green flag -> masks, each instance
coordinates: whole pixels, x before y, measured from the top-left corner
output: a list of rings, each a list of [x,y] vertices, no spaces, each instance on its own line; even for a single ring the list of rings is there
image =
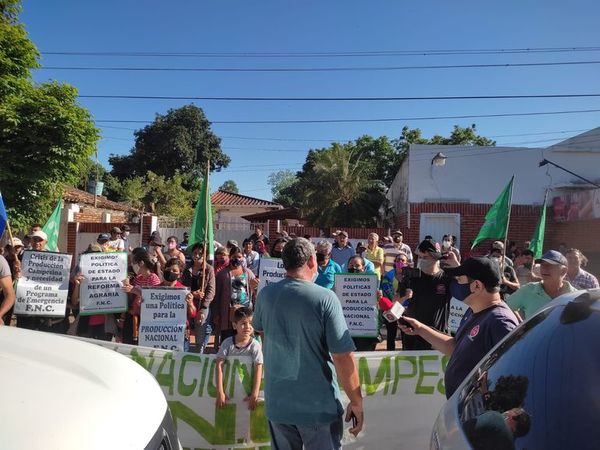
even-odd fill
[[[488,238],[497,239],[504,239],[507,233],[512,197],[512,192],[514,177],[514,175],[510,181],[485,216],[485,221],[473,243],[472,248],[473,248],[480,242]]]
[[[47,234],[48,240],[47,239],[46,249],[49,251],[58,251],[58,242],[59,236],[60,224],[62,205],[62,198],[59,198],[56,206],[53,212],[46,223],[43,227],[43,231]]]
[[[546,211],[546,203],[548,191],[546,191],[541,211],[540,218],[533,236],[531,240],[529,248],[534,254],[535,259],[541,258],[543,252],[544,238],[545,233]]]
[[[212,207],[210,197],[209,183],[207,170],[207,176],[203,179],[196,206],[192,226],[188,243],[188,248],[192,247],[194,243],[203,242],[207,245],[207,259],[212,260],[214,253],[214,238],[212,214]]]

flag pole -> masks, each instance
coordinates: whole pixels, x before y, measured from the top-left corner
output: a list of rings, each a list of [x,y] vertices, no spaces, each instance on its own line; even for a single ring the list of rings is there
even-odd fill
[[[9,221],[8,219],[6,222],[6,230],[8,234],[10,241],[10,245],[13,246],[13,237]]]
[[[203,251],[202,281],[201,286],[201,291],[204,292],[206,284],[206,276],[205,276],[207,260],[207,250],[209,246],[208,241],[209,212],[208,209],[210,206],[209,197],[210,199],[209,180],[210,164],[210,160],[207,161],[206,182],[206,190],[204,202],[205,208],[204,240]]]
[[[510,184],[510,194],[507,220],[506,229],[504,240],[504,246],[502,262],[500,267],[501,271],[501,275],[503,276],[504,272],[505,261],[506,257],[507,241],[511,215],[513,196],[515,175],[513,174]]]

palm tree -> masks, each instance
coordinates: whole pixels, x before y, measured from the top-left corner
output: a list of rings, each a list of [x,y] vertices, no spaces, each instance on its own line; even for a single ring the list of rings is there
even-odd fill
[[[311,176],[305,191],[303,209],[307,217],[312,223],[322,226],[356,226],[367,225],[377,214],[377,210],[381,202],[381,190],[376,181],[370,179],[370,169],[368,165],[361,163],[360,158],[355,158],[354,146],[348,145],[333,144],[330,148],[315,153]]]

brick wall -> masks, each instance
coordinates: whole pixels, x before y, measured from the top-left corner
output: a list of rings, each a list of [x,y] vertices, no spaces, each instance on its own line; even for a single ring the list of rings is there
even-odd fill
[[[103,213],[109,213],[111,217],[111,222],[118,223],[125,223],[127,219],[127,215],[125,212],[119,211],[106,210],[87,206],[84,206],[80,212],[74,214],[74,220],[77,222],[84,222],[101,223],[103,220]]]
[[[76,222],[69,222],[67,225],[67,247],[66,251],[71,254],[75,254],[76,250],[77,236],[78,228],[80,224]]]
[[[406,212],[395,219],[396,226],[402,230],[404,235],[404,242],[411,246],[417,245],[420,238],[420,213],[443,213],[460,214],[461,240],[461,253],[469,252],[470,242],[475,238],[484,222],[484,217],[491,205],[487,204],[441,203],[412,203],[410,207],[410,215]],[[511,221],[509,229],[508,241],[515,241],[521,246],[525,240],[530,240],[539,219],[540,206],[518,205],[513,205],[511,211]],[[475,254],[486,253],[491,242],[482,242],[475,250]],[[410,228],[408,223],[410,217]]]

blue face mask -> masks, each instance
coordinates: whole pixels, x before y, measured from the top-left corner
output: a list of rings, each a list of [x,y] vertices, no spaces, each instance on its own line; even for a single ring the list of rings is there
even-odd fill
[[[451,295],[455,298],[460,301],[464,301],[468,296],[472,294],[470,287],[470,283],[461,284],[455,281],[450,284],[450,289]]]

